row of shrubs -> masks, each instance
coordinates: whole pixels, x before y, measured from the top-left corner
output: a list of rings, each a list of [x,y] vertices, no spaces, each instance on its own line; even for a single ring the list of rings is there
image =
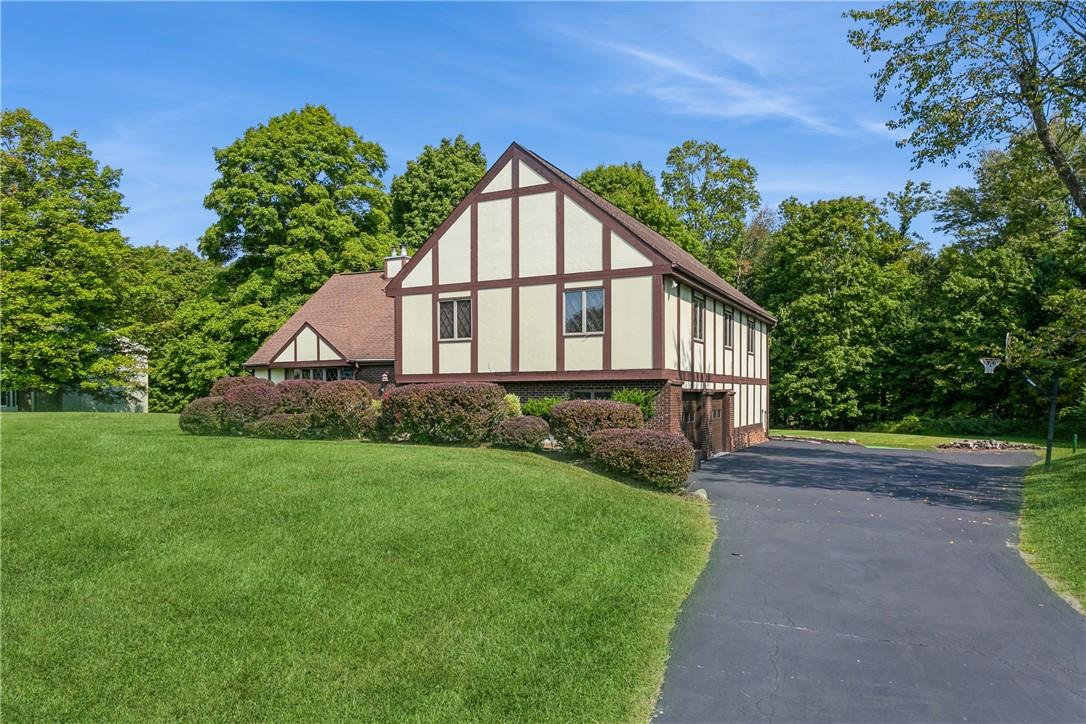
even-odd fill
[[[984,437],[1032,432],[1041,435],[1044,431],[1044,425],[1035,420],[1006,419],[994,417],[933,417],[909,415],[899,420],[871,423],[863,426],[864,431],[905,434],[952,435],[980,436]]]
[[[478,445],[488,443],[516,449],[539,450],[551,437],[569,452],[588,455],[604,466],[645,480],[670,491],[683,487],[693,460],[693,449],[683,435],[643,428],[644,416],[638,404],[611,400],[557,400],[546,409],[546,417],[522,413],[519,398],[490,383],[445,383],[405,386],[389,390],[376,401],[365,383],[350,380],[332,381],[292,380],[276,384],[253,377],[234,377],[217,380],[209,397],[194,400],[181,412],[180,427],[188,433],[208,435],[244,435],[269,438],[384,439],[413,442]],[[524,412],[532,411],[532,401],[524,402]]]

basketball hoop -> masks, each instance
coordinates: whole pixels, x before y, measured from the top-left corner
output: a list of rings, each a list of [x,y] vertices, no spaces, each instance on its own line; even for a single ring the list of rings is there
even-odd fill
[[[995,370],[1001,363],[1001,359],[996,357],[983,357],[979,359],[983,366],[985,374],[993,374]]]

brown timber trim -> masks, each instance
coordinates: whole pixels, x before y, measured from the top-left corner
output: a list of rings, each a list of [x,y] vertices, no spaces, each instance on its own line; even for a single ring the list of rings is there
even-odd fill
[[[474,282],[460,282],[437,285],[404,288],[393,293],[392,296],[396,296],[444,292],[467,292],[473,289],[488,289],[515,286],[532,286],[567,283],[573,285],[584,281],[649,276],[661,273],[667,267],[653,266],[651,267],[626,268],[603,271],[574,272],[567,274],[553,274],[522,277],[515,279],[503,279],[485,280]]]
[[[402,361],[403,357],[402,340],[402,297],[398,296],[394,298],[394,341],[395,349],[394,372],[395,379],[399,377],[402,373]]]
[[[484,201],[497,200],[509,198],[516,198],[520,196],[531,195],[554,191],[556,187],[551,183],[537,184],[520,188],[518,185],[518,178],[513,178],[513,188],[489,192],[480,192],[477,196],[477,200],[481,202]]]
[[[431,314],[432,322],[431,326],[432,368],[432,373],[436,374],[440,372],[440,351],[439,328],[440,299],[438,294],[435,292],[431,294]],[[454,315],[454,325],[456,324],[455,313]],[[401,330],[397,330],[398,337]]]
[[[612,286],[610,278],[604,278],[603,283],[605,310],[604,330],[602,343],[603,347],[602,356],[602,364],[604,370],[612,370],[612,342],[613,338],[611,330],[612,324]],[[602,246],[602,265],[605,272],[611,271],[611,231],[605,224],[602,228],[601,242]]]
[[[760,385],[764,385],[768,384],[768,380],[764,378],[753,377],[722,374],[704,373],[699,373],[688,371],[681,371],[677,372],[672,371],[672,375],[676,376],[683,382],[712,383],[747,384]]]
[[[665,324],[664,309],[664,276],[659,273],[653,274],[652,299],[652,355],[653,367],[658,369],[664,367],[664,328]]]
[[[519,230],[519,194],[512,197],[511,205],[511,275],[514,285],[510,290],[510,370],[516,373],[519,369],[519,289],[515,286],[519,279],[520,274],[519,263],[520,245]],[[519,189],[520,176],[519,171],[521,161],[514,160],[512,170],[512,181],[514,189]]]
[[[470,278],[473,285],[478,283],[478,203],[472,203],[470,217]],[[471,312],[471,322],[472,326],[470,340],[470,369],[472,373],[478,372],[478,293],[477,288],[472,288],[470,292]],[[516,165],[515,160],[511,161],[515,174]],[[515,188],[515,175],[513,180]]]
[[[564,193],[559,191],[555,193],[556,203],[556,234],[555,238],[556,248],[555,286],[556,292],[556,315],[557,319],[556,330],[555,359],[555,368],[557,372],[564,372],[564,348],[565,344],[564,327],[564,282],[568,281],[564,272]]]
[[[301,326],[282,347],[272,355],[268,363],[255,364],[251,365],[247,364],[243,367],[255,367],[272,365],[276,364],[275,359],[286,350],[288,346],[292,346],[293,361],[297,363],[297,337],[301,332],[307,328],[311,330],[318,339],[316,351],[317,355],[317,361],[320,361],[320,344],[322,341],[339,356],[337,360],[332,360],[342,362],[346,360],[346,356],[342,354],[338,348],[329,341],[309,322],[304,322]],[[281,365],[286,363],[278,363]]]
[[[576,382],[580,381],[593,382],[636,380],[663,381],[672,379],[675,372],[667,370],[639,369],[637,370],[576,370],[560,372],[547,371],[511,373],[504,372],[478,373],[411,374],[396,378],[398,383],[409,384],[456,381],[535,382]]]

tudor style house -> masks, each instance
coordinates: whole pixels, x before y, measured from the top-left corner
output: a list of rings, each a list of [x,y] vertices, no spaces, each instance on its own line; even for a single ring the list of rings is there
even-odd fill
[[[446,381],[493,381],[524,398],[538,396],[607,397],[617,388],[634,386],[658,392],[653,427],[683,431],[703,454],[736,449],[765,440],[769,408],[767,336],[776,319],[671,241],[631,217],[537,155],[514,143],[384,288],[394,301],[395,381],[400,384]]]
[[[287,379],[358,379],[374,383],[392,378],[394,357],[394,303],[384,292],[387,280],[399,270],[407,259],[406,252],[386,258],[383,272],[346,273],[334,275],[275,333],[243,365],[253,374],[277,382]]]

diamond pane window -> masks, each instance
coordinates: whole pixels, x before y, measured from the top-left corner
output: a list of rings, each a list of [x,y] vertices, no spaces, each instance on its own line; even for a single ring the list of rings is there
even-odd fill
[[[455,307],[455,301],[444,301],[440,302],[439,331],[439,335],[440,339],[453,339],[455,335],[454,323]]]
[[[693,302],[693,317],[692,322],[693,330],[693,338],[696,340],[704,340],[705,314],[706,301],[704,297],[695,296]]]
[[[472,334],[472,309],[470,300],[459,300],[456,302],[457,312],[457,338],[470,338]]]
[[[565,311],[564,330],[567,335],[603,333],[604,329],[605,302],[603,289],[597,289],[571,290],[564,292]]]
[[[604,294],[602,289],[593,289],[585,291],[585,331],[589,333],[604,331]]]

